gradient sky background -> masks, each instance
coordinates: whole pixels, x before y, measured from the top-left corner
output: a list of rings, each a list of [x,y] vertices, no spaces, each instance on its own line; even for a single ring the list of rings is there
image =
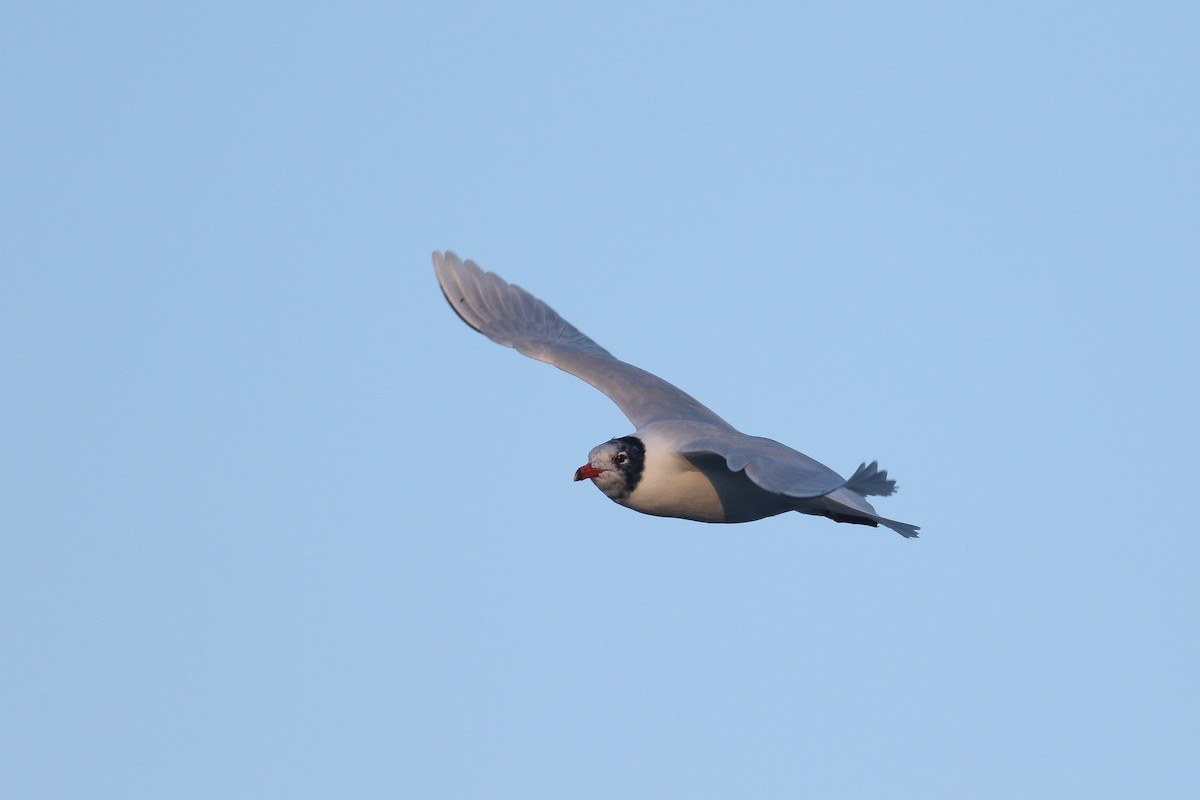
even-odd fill
[[[1200,744],[1197,475],[1200,339],[1200,14],[1193,3],[605,3],[115,3],[8,3],[0,14],[0,369],[0,796],[18,798],[1196,797]],[[428,253],[448,247],[534,292],[611,351],[678,384],[744,430],[782,440],[845,473],[876,457],[902,487],[879,511],[924,526],[921,540],[794,515],[728,528],[636,515],[570,478],[593,445],[631,429],[612,403],[579,380],[492,344],[456,320],[438,292]]]

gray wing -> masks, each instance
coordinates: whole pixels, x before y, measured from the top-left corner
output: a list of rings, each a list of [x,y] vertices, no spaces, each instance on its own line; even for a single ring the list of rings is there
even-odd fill
[[[819,497],[846,485],[847,481],[833,470],[808,456],[771,439],[732,432],[720,431],[680,443],[679,450],[685,454],[712,453],[724,458],[729,469],[735,472],[744,470],[747,477],[767,491],[796,498]]]
[[[524,355],[553,365],[584,380],[608,396],[637,428],[653,422],[667,420],[689,420],[731,429],[728,423],[690,396],[657,376],[617,359],[561,317],[547,305],[519,287],[508,283],[494,273],[485,272],[470,260],[464,262],[448,250],[445,254],[434,252],[432,257],[439,284],[450,305],[464,322],[499,344],[513,348]]]
[[[919,534],[919,526],[881,517],[866,499],[866,495],[890,495],[895,489],[895,482],[888,479],[886,470],[879,470],[876,462],[864,464],[847,480],[819,462],[774,440],[750,436],[734,431],[712,431],[704,435],[680,441],[679,450],[684,454],[716,454],[724,459],[729,469],[735,471],[745,470],[746,476],[765,490],[809,503],[800,505],[797,510],[825,515],[839,521],[872,521],[890,528],[906,538],[916,538]]]

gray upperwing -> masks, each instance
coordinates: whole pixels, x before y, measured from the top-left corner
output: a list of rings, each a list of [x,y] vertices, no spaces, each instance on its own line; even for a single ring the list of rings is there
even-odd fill
[[[839,474],[812,458],[774,440],[737,433],[733,436],[725,435],[706,436],[684,443],[679,450],[685,453],[709,452],[722,456],[731,471],[745,470],[746,476],[765,490],[795,498],[808,498],[822,496],[843,486],[847,482]]]
[[[448,302],[464,322],[499,344],[513,348],[524,355],[553,365],[584,380],[608,396],[637,428],[656,421],[676,419],[696,421],[728,428],[727,423],[692,397],[658,377],[616,358],[557,314],[553,309],[518,286],[506,282],[496,274],[484,271],[470,260],[464,262],[451,252],[433,252],[433,262],[440,286]]]

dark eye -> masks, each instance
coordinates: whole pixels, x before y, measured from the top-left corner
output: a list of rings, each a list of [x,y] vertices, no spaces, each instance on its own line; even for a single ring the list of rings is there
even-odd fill
[[[619,452],[615,457],[615,461],[619,464],[624,464],[627,460],[627,456],[625,452]]]

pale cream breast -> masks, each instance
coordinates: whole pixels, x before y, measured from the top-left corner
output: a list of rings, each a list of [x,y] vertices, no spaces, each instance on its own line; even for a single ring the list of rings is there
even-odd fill
[[[677,517],[706,522],[726,522],[726,512],[717,489],[710,478],[695,463],[675,453],[664,453],[648,446],[643,477],[633,492],[619,503],[633,509],[651,515]]]

